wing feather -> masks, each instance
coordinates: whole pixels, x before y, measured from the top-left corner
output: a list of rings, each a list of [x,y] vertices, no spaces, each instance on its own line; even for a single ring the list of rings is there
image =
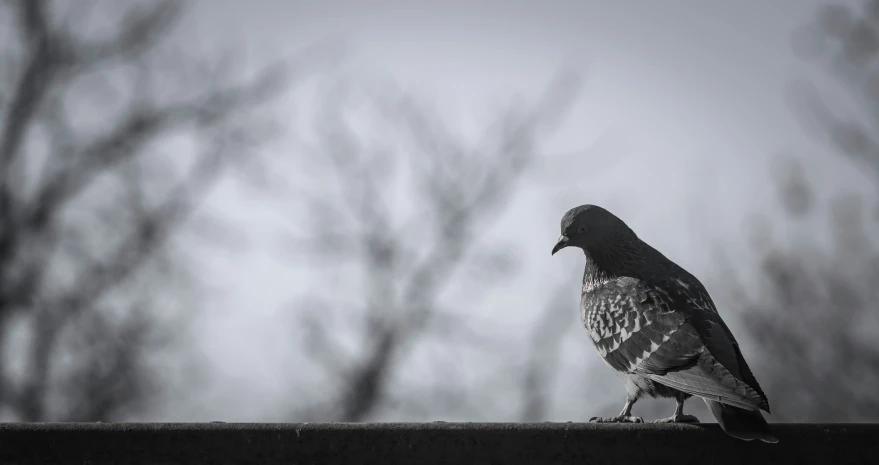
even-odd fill
[[[620,372],[642,374],[654,381],[692,395],[703,397],[745,409],[762,408],[768,412],[768,402],[743,358],[736,341],[717,313],[713,303],[698,281],[666,283],[662,286],[656,286],[634,278],[621,278],[604,284],[583,296],[583,320],[599,353],[611,367]]]

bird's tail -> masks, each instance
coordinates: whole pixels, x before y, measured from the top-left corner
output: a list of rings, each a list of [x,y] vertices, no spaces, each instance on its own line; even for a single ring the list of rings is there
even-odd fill
[[[759,410],[749,410],[720,403],[720,402],[703,399],[705,401],[718,423],[725,433],[736,438],[748,441],[758,439],[764,442],[771,443],[777,443],[778,439],[773,435],[769,426]]]

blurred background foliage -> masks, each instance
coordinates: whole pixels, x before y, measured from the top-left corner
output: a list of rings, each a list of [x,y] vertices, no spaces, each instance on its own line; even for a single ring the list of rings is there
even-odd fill
[[[875,421],[879,416],[879,396],[875,393],[879,382],[879,308],[875,305],[879,296],[879,251],[876,239],[879,205],[876,196],[849,192],[836,193],[828,199],[818,199],[812,186],[821,173],[805,165],[801,158],[784,157],[775,165],[779,207],[799,231],[779,242],[758,233],[753,236],[755,247],[764,254],[760,264],[761,285],[757,294],[738,287],[735,292],[741,299],[743,322],[764,355],[758,358],[768,391],[777,393],[773,400],[774,418],[789,421]],[[829,5],[817,11],[813,23],[807,24],[795,35],[793,44],[801,55],[821,66],[842,92],[832,95],[813,83],[798,81],[791,86],[789,95],[792,111],[820,143],[870,175],[879,186],[879,70],[876,65],[879,54],[879,2],[869,1],[859,10],[840,5]],[[830,247],[822,247],[814,236],[817,228],[829,229]],[[847,112],[835,111],[834,98],[847,103]]]

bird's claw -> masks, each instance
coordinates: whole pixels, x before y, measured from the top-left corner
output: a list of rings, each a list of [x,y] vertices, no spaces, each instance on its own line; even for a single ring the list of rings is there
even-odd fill
[[[589,420],[589,422],[594,423],[643,423],[644,421],[641,417],[633,416],[624,416],[620,416],[612,417],[594,417]]]
[[[696,416],[690,415],[673,415],[673,416],[666,418],[654,420],[652,423],[701,423]]]

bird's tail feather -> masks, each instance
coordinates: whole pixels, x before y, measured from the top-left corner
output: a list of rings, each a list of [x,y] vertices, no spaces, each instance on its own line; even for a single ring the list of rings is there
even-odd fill
[[[779,441],[772,433],[769,425],[758,410],[748,410],[720,403],[720,402],[703,399],[706,403],[724,432],[733,437],[744,440],[753,440],[758,439],[764,442],[774,443]]]

